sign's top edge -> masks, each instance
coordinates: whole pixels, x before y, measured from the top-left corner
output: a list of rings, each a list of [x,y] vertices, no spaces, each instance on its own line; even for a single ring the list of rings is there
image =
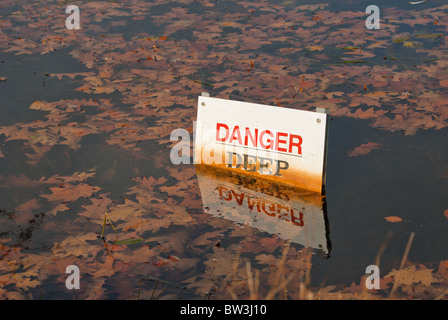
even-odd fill
[[[199,99],[216,100],[222,101],[227,103],[229,102],[238,103],[249,104],[265,108],[269,108],[274,107],[280,109],[292,110],[306,112],[314,112],[310,110],[297,109],[286,107],[282,107],[274,105],[261,104],[261,103],[243,101],[226,99],[222,98],[212,97],[211,98],[208,92],[203,92],[201,93],[203,94],[199,95]],[[330,114],[330,110],[327,108],[320,107],[316,107],[315,112],[317,113]]]

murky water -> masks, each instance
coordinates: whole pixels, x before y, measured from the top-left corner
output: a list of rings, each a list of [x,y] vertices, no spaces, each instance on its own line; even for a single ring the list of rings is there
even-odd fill
[[[385,113],[381,116],[354,116],[359,110],[393,110],[396,101],[365,101],[346,114],[332,113],[329,128],[327,181],[324,198],[265,185],[233,176],[200,173],[193,165],[173,165],[170,161],[169,133],[176,127],[191,128],[195,115],[195,102],[201,91],[208,91],[213,96],[298,108],[312,108],[317,104],[338,97],[327,95],[336,92],[356,95],[346,105],[368,90],[401,91],[399,82],[387,85],[362,84],[370,70],[338,83],[330,81],[322,90],[312,92],[305,98],[298,93],[285,97],[282,92],[292,84],[286,80],[278,86],[270,83],[266,75],[293,75],[298,83],[302,74],[317,75],[311,82],[331,72],[350,72],[364,64],[379,71],[405,73],[431,64],[427,51],[437,47],[438,59],[446,61],[446,20],[441,16],[438,23],[410,25],[409,12],[441,7],[442,1],[428,1],[417,6],[405,1],[376,4],[385,12],[402,12],[404,20],[396,34],[388,29],[376,38],[388,44],[371,50],[375,55],[352,59],[363,62],[342,63],[351,42],[333,44],[329,32],[345,28],[343,21],[320,34],[326,39],[320,44],[313,44],[316,36],[305,39],[301,36],[327,24],[311,26],[301,33],[294,34],[304,20],[294,8],[305,3],[294,1],[268,1],[259,11],[255,4],[218,1],[205,4],[185,1],[146,6],[130,2],[127,16],[118,15],[94,22],[93,4],[83,27],[93,44],[100,45],[103,38],[108,50],[97,55],[98,65],[88,67],[92,58],[72,53],[77,46],[87,55],[89,47],[73,41],[45,55],[35,52],[19,55],[6,51],[17,36],[44,42],[31,27],[25,34],[14,15],[30,15],[23,6],[5,1],[0,21],[5,24],[0,49],[0,89],[0,128],[12,128],[0,135],[0,240],[3,263],[0,267],[1,297],[33,299],[155,299],[224,298],[231,283],[240,298],[247,298],[248,293],[240,287],[246,279],[246,261],[260,271],[260,285],[263,290],[271,285],[286,243],[291,246],[286,266],[290,273],[297,273],[296,282],[303,276],[307,254],[312,252],[311,287],[358,284],[367,266],[374,263],[382,244],[386,243],[380,266],[382,276],[399,267],[410,233],[416,233],[408,258],[409,262],[435,268],[447,258],[448,220],[443,213],[448,207],[448,170],[447,125],[415,124],[415,132],[399,123],[412,123]],[[136,38],[163,37],[166,31],[179,49],[167,49],[161,41],[147,47],[140,57],[130,58],[119,43],[129,41],[129,50],[137,50]],[[337,16],[342,12],[364,11],[368,2],[343,2],[304,11],[305,15]],[[245,70],[248,58],[265,65],[283,65],[257,77],[240,73],[238,78],[226,75],[231,57],[241,53],[243,62],[235,57],[231,68]],[[264,19],[279,23],[292,22],[295,13],[298,18],[283,31],[274,28],[264,43],[251,49],[249,39]],[[65,267],[70,264],[80,265],[82,290],[72,291],[65,289]],[[413,34],[442,33],[444,37],[417,37],[418,47],[411,49],[391,40],[407,32]],[[438,83],[422,78],[416,80],[427,92],[444,94],[445,88]],[[353,149],[370,141],[381,146],[365,154],[350,156]],[[267,207],[285,208],[290,216],[272,217]],[[86,80],[90,75],[58,78],[55,74],[83,73],[91,72],[100,79]],[[211,59],[215,48],[229,48],[221,62]],[[189,64],[173,65],[188,56],[195,69],[187,74]],[[230,21],[219,32],[213,28],[213,18],[217,22]],[[231,89],[219,86],[220,81],[236,82]],[[46,108],[29,108],[36,101],[44,102]],[[393,224],[384,218],[398,216],[403,220]],[[315,47],[302,51],[287,50],[310,45]],[[151,71],[145,74],[133,73],[139,67]],[[303,218],[298,215],[300,205],[306,207]],[[301,78],[305,92],[313,89]],[[113,242],[127,239],[135,240],[121,245]],[[118,56],[105,60],[105,56],[117,52]],[[52,3],[51,9],[66,7]],[[138,106],[141,101],[155,107]],[[87,29],[90,20],[97,28]],[[80,128],[74,134],[66,128]],[[155,60],[165,64],[155,67]],[[188,85],[178,79],[188,79]]]

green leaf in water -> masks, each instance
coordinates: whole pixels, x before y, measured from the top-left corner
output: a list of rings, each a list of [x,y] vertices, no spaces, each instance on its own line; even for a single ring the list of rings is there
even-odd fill
[[[136,244],[141,242],[144,240],[141,238],[127,238],[129,239],[125,239],[114,242],[114,244],[119,245],[123,245]]]
[[[214,87],[212,84],[207,83],[196,80],[191,80],[194,82],[204,85]]]
[[[398,43],[404,42],[409,40],[409,37],[405,36],[403,37],[399,37],[391,40],[393,41],[391,42]]]
[[[366,61],[358,60],[346,60],[339,63],[346,64],[350,64],[354,63],[352,64],[362,63],[366,63]]]
[[[348,64],[357,64],[368,63],[367,61],[359,60],[346,60],[342,61],[333,63],[327,63],[322,65],[331,65]]]

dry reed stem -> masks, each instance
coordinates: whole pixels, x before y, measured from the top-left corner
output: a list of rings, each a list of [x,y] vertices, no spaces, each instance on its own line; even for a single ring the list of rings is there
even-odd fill
[[[272,284],[271,289],[278,286],[280,281],[280,278],[282,274],[283,269],[286,259],[287,255],[289,251],[290,243],[287,243],[284,248],[282,254],[282,255],[278,268],[273,285]]]
[[[308,252],[306,259],[305,270],[305,274],[302,281],[299,284],[299,300],[312,299],[312,293],[309,288],[310,286],[310,278],[311,264],[312,252]]]
[[[289,276],[276,287],[273,287],[268,293],[265,298],[265,300],[270,300],[274,298],[277,293],[287,286],[294,276],[294,274],[290,274]]]
[[[287,299],[287,292],[286,287],[296,274],[292,273],[286,278],[283,271],[290,245],[288,242],[284,247],[277,271],[275,276],[274,281],[269,291],[264,299],[269,300],[274,298],[278,292],[283,290],[283,297]],[[249,290],[250,299],[255,300],[259,299],[259,279],[260,275],[259,270],[255,270],[255,276],[250,263],[251,262],[246,262],[246,268],[247,282]],[[240,252],[237,252],[236,258],[234,259],[232,268],[233,270],[233,278],[231,286],[227,287],[227,291],[228,291],[232,299],[238,300],[238,296],[236,294],[234,290],[234,284],[237,280],[237,273],[239,264],[239,260]]]
[[[395,294],[398,284],[398,283],[395,279],[403,267],[407,259],[408,254],[413,241],[414,235],[415,237],[415,232],[412,232],[409,238],[403,257],[401,261],[400,266],[395,275],[394,282],[394,284],[390,293],[389,298],[393,298]]]
[[[250,262],[246,262],[246,270],[248,281],[249,290],[250,294],[250,299],[253,300],[257,300],[258,298],[255,291],[254,284],[254,280],[252,274],[251,266]]]
[[[392,237],[393,232],[388,232],[379,249],[375,258],[374,265],[380,267],[380,261],[383,254],[389,242]],[[364,286],[362,294],[362,298],[365,299],[366,299],[370,296],[369,295],[367,287],[368,286]],[[364,277],[363,277],[361,281],[363,281]]]
[[[235,258],[232,264],[232,270],[233,278],[230,287],[227,287],[227,290],[232,298],[232,299],[237,300],[238,300],[238,298],[234,290],[234,284],[237,280],[236,278],[238,266],[239,264],[240,251],[237,251],[236,257]]]

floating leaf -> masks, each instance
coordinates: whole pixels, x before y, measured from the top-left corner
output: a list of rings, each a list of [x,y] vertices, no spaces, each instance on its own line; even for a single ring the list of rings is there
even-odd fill
[[[384,218],[389,222],[394,223],[399,222],[403,221],[401,220],[403,219],[397,216],[389,216]]]
[[[440,81],[440,85],[444,87],[448,87],[448,79],[444,79],[446,80],[442,80]]]
[[[167,258],[169,259],[161,258],[160,258],[153,264],[156,265],[158,267],[165,266],[169,265],[174,262],[177,262],[181,259],[173,255],[171,255]]]

